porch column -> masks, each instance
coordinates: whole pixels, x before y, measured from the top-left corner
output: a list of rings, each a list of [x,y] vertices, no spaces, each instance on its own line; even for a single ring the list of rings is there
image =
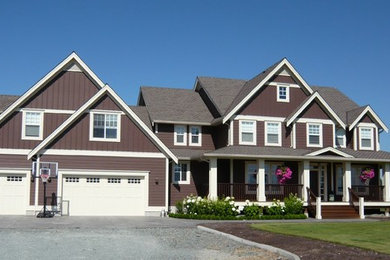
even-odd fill
[[[390,163],[386,163],[384,166],[384,201],[386,202],[390,202]]]
[[[349,200],[349,193],[348,188],[351,188],[351,163],[349,162],[345,162],[344,165],[343,186],[343,200],[344,202],[348,202]]]
[[[215,158],[211,158],[209,162],[209,193],[208,197],[213,200],[215,200],[218,198],[217,193],[217,159]]]
[[[301,182],[303,185],[303,199],[306,203],[308,200],[307,188],[310,188],[310,161],[306,160],[304,161],[303,162],[303,171],[301,177]]]
[[[265,160],[263,159],[259,159],[258,161],[258,165],[257,184],[257,201],[266,201],[265,192]]]

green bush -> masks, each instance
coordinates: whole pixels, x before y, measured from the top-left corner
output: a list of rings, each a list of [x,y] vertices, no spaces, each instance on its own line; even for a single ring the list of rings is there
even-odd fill
[[[250,204],[249,201],[246,201],[246,205],[244,207],[242,212],[246,218],[250,218],[250,219],[254,218],[259,217],[262,212],[261,207],[257,205],[253,204],[255,203]]]
[[[274,199],[271,206],[267,207],[265,212],[263,212],[267,215],[285,215],[285,211],[284,206],[281,205],[280,200],[278,200]]]
[[[176,204],[176,213],[181,214],[183,213],[183,202],[181,201],[177,201]]]
[[[238,206],[235,206],[234,198],[228,197],[221,199],[215,200],[211,200],[204,198],[199,197],[191,195],[185,198],[182,202],[182,211],[177,213],[182,213],[190,215],[203,215],[226,216],[235,216],[239,213]],[[180,207],[180,202],[179,205]]]
[[[285,213],[288,214],[302,214],[304,211],[303,205],[303,201],[296,196],[298,195],[290,193],[289,196],[284,199]]]

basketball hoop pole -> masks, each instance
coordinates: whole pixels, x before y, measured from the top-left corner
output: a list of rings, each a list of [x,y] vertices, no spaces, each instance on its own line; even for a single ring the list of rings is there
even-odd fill
[[[42,169],[44,168],[40,169],[40,176],[43,183],[44,189],[44,195],[43,193],[44,199],[44,204],[43,213],[40,213],[36,216],[39,218],[49,218],[53,217],[53,216],[52,212],[47,212],[46,208],[47,206],[46,189],[47,182],[49,181],[50,177],[50,169]]]
[[[44,207],[43,216],[46,218],[47,217],[46,212],[47,201],[46,194],[46,187],[47,181],[45,181],[43,182],[44,188]]]

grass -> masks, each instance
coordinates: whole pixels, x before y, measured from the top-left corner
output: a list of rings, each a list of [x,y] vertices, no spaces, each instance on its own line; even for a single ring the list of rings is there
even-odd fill
[[[350,222],[328,223],[279,223],[257,224],[252,224],[251,227],[262,230],[272,232],[289,235],[298,236],[331,242],[349,246],[352,246],[375,251],[381,253],[390,254],[390,221],[380,221],[376,222]]]

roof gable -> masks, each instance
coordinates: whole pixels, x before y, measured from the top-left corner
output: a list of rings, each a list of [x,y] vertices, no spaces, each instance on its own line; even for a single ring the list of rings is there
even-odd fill
[[[351,155],[336,149],[337,148],[330,147],[328,147],[306,154],[306,156],[313,156],[328,155],[332,154],[334,155],[343,157],[348,158],[353,158],[353,156]]]
[[[348,122],[351,122],[349,126],[350,130],[354,128],[362,119],[365,115],[369,115],[375,122],[377,122],[384,131],[388,132],[388,128],[384,123],[369,105],[356,109],[351,111],[348,111],[347,114]]]
[[[227,121],[245,104],[269,81],[272,77],[281,71],[283,72],[286,68],[290,71],[292,75],[301,83],[304,89],[308,94],[312,94],[314,92],[311,88],[304,80],[294,68],[286,58],[284,58],[250,80],[246,82],[232,103],[229,107],[223,119],[223,124]]]

